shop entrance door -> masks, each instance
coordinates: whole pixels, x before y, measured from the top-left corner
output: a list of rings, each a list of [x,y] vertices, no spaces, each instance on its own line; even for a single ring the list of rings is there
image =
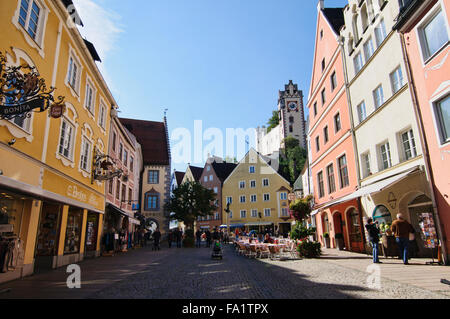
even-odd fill
[[[358,211],[356,209],[352,208],[347,213],[348,230],[350,242],[350,247],[351,251],[358,252],[362,252],[364,244],[363,243],[362,233],[360,219],[360,215]]]
[[[343,225],[342,220],[342,216],[340,212],[336,212],[333,216],[333,222],[335,235],[337,234],[341,234],[342,236],[344,246],[345,248],[345,242],[344,238],[346,238],[344,228],[341,226]],[[335,246],[337,249],[337,241],[339,240],[336,240]]]
[[[47,271],[53,269],[54,258],[57,254],[57,249],[59,240],[62,205],[43,202],[41,211],[36,243],[35,256],[34,273],[38,273]]]
[[[86,232],[85,247],[85,257],[90,258],[95,257],[97,248],[98,231],[99,215],[96,213],[90,212],[88,213],[87,222]]]
[[[410,244],[411,257],[428,258],[432,258],[437,259],[437,243],[435,248],[428,248],[430,242],[426,242],[437,238],[435,221],[433,217],[433,209],[431,199],[423,195],[417,198],[409,204],[408,208],[410,216],[410,221],[415,231],[415,243]]]
[[[291,224],[289,223],[279,223],[279,235],[285,237],[286,239],[291,230]]]

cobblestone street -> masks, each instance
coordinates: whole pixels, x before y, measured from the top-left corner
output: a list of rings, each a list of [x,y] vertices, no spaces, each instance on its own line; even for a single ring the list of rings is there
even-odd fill
[[[269,259],[257,260],[236,255],[231,247],[224,248],[224,260],[211,260],[209,249],[169,249],[165,247],[162,251],[154,252],[147,248],[112,257],[105,257],[94,260],[88,260],[81,263],[82,289],[67,289],[65,268],[6,284],[0,285],[0,298],[136,298],[166,299],[168,298],[191,299],[278,299],[287,298],[291,299],[362,298],[385,298],[389,299],[406,298],[450,298],[448,286],[442,284],[442,291],[433,291],[385,278],[381,278],[381,290],[367,288],[367,279],[370,274],[356,269],[346,264],[349,259],[342,260],[330,258],[326,255],[321,259],[311,259],[284,261],[273,261]],[[361,260],[365,262],[369,260],[366,255],[357,255]]]

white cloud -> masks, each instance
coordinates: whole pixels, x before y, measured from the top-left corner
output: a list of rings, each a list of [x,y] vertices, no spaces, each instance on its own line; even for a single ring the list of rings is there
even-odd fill
[[[120,15],[114,12],[98,0],[74,0],[74,5],[79,13],[85,27],[79,27],[80,33],[88,40],[94,44],[102,60],[105,59],[108,53],[115,48],[115,45],[119,36],[123,31],[119,22],[121,18]]]
[[[78,28],[82,36],[93,43],[103,63],[97,63],[98,66],[105,80],[113,93],[118,91],[115,88],[114,84],[105,67],[105,62],[109,53],[115,50],[121,33],[124,32],[123,27],[120,22],[121,16],[109,8],[107,4],[108,1],[100,0],[73,0],[75,6],[79,14],[84,26],[83,27],[79,26]]]

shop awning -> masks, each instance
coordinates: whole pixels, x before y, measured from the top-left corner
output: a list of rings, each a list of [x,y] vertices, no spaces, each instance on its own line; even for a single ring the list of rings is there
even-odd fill
[[[109,208],[118,213],[124,216],[129,218],[130,222],[131,222],[135,224],[140,224],[140,221],[136,220],[134,217],[134,215],[129,214],[126,212],[111,204],[112,203],[107,203],[107,208]]]
[[[229,226],[234,228],[239,227],[243,227],[246,225],[242,223],[239,224],[230,224]]]
[[[211,227],[209,226],[200,226],[200,229],[208,229]]]
[[[266,226],[274,224],[271,222],[252,222],[250,223],[246,223],[243,225],[248,226]]]
[[[365,195],[374,194],[382,191],[387,188],[392,186],[413,174],[417,173],[420,169],[420,165],[406,171],[390,177],[374,182],[371,184],[362,187],[356,191],[348,195],[335,200],[331,201],[316,209],[310,214],[313,216],[319,212],[319,211],[334,205],[355,199]]]

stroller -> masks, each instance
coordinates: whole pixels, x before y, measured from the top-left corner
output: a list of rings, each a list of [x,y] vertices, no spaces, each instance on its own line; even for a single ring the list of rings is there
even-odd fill
[[[215,240],[213,244],[212,257],[211,255],[212,259],[221,259],[221,261],[223,257],[223,253],[221,244],[219,240]]]

